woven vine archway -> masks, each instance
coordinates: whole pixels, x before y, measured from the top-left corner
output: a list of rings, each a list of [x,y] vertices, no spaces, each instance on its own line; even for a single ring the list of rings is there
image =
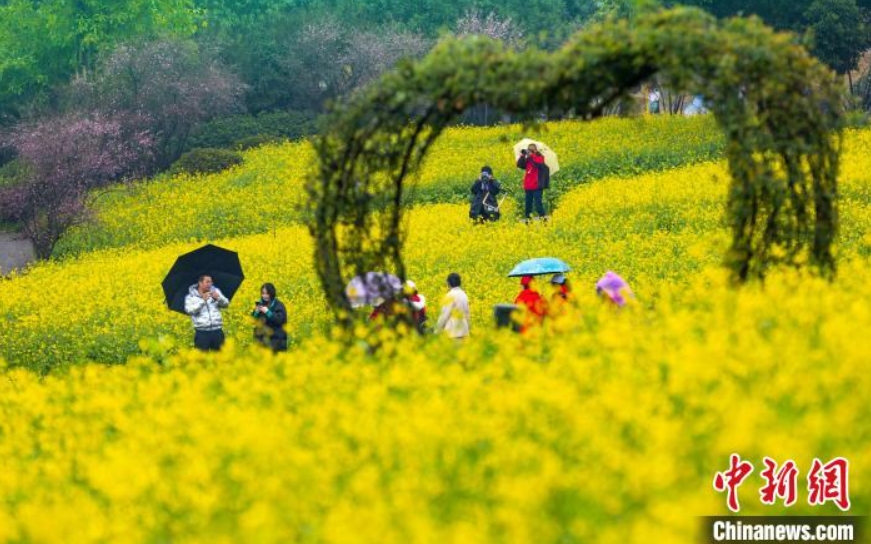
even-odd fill
[[[589,119],[654,75],[663,76],[673,88],[706,96],[725,135],[725,151],[731,182],[726,211],[733,239],[725,261],[738,281],[761,276],[775,263],[808,264],[829,275],[835,270],[832,246],[837,224],[836,205],[840,136],[838,131],[840,96],[834,77],[789,35],[775,33],[755,19],[734,19],[722,24],[700,10],[683,8],[647,14],[631,22],[613,20],[580,32],[557,52],[514,52],[484,37],[444,41],[421,61],[404,63],[332,113],[326,130],[314,141],[320,168],[309,184],[316,267],[327,298],[342,323],[350,324],[350,306],[343,289],[350,277],[372,270],[388,270],[404,278],[402,215],[407,179],[445,128],[471,107],[484,103],[529,121],[542,111],[567,113]]]

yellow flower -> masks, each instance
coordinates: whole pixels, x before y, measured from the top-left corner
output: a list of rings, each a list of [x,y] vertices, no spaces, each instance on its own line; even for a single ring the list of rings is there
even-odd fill
[[[871,325],[868,289],[871,176],[871,130],[848,132],[841,181],[840,277],[832,284],[803,272],[775,267],[765,282],[734,289],[720,263],[730,235],[723,219],[727,170],[717,162],[582,183],[561,197],[550,226],[520,225],[509,211],[498,224],[471,226],[466,205],[446,202],[417,206],[408,212],[408,272],[429,302],[432,325],[448,272],[459,272],[471,302],[472,336],[460,347],[439,338],[398,337],[384,330],[378,353],[340,345],[312,263],[313,249],[305,226],[250,213],[250,202],[278,202],[292,214],[304,176],[294,169],[308,144],[269,146],[249,152],[241,168],[207,178],[178,177],[144,184],[101,209],[104,228],[74,234],[67,247],[81,256],[43,264],[0,284],[0,460],[0,541],[383,542],[691,541],[697,537],[696,516],[726,513],[725,498],[712,490],[711,480],[735,451],[758,467],[741,491],[742,513],[776,515],[787,510],[759,504],[757,485],[762,456],[795,460],[804,475],[814,458],[848,457],[854,483],[871,478],[866,394],[871,388],[865,337]],[[178,255],[199,245],[196,238],[223,231],[215,242],[239,252],[247,278],[225,314],[228,345],[218,355],[193,352],[190,320],[165,308],[159,283]],[[680,150],[680,141],[714,141],[709,120],[671,122],[666,116],[637,121],[552,124],[541,138],[560,151],[566,173],[587,161],[605,161],[614,150]],[[493,305],[513,300],[519,287],[506,273],[522,259],[551,255],[569,262],[573,300],[565,315],[524,338],[493,327]],[[421,188],[439,187],[489,162],[508,185],[517,181],[506,144],[519,135],[517,127],[450,130],[419,175]],[[291,351],[278,355],[254,346],[248,312],[264,281],[273,281],[287,306]],[[596,297],[594,283],[609,268],[627,279],[637,297],[632,307],[616,311]],[[226,211],[197,226],[198,191],[226,200]],[[865,486],[849,489],[857,512],[871,501]],[[827,514],[801,498],[790,514]],[[360,320],[359,341],[371,334]],[[446,167],[456,148],[465,151]],[[653,146],[656,133],[666,144]]]

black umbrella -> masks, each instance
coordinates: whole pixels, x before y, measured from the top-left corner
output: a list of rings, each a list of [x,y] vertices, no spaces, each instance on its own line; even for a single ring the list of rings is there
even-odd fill
[[[211,276],[215,286],[227,299],[232,299],[244,279],[244,275],[237,253],[214,245],[209,244],[179,257],[161,284],[170,310],[184,313],[184,302],[190,286],[197,283],[200,275],[206,274]]]

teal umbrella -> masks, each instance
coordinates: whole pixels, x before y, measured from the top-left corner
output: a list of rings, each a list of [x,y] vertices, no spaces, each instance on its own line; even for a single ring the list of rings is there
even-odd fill
[[[526,260],[516,265],[507,276],[512,277],[531,276],[549,274],[562,273],[570,271],[570,267],[566,263],[559,259],[551,257],[545,257]]]

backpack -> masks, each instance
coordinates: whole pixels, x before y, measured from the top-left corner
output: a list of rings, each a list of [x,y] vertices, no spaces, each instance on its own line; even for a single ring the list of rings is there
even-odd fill
[[[542,163],[540,164],[536,164],[538,171],[538,185],[539,189],[549,189],[550,185],[550,170],[546,163]]]

